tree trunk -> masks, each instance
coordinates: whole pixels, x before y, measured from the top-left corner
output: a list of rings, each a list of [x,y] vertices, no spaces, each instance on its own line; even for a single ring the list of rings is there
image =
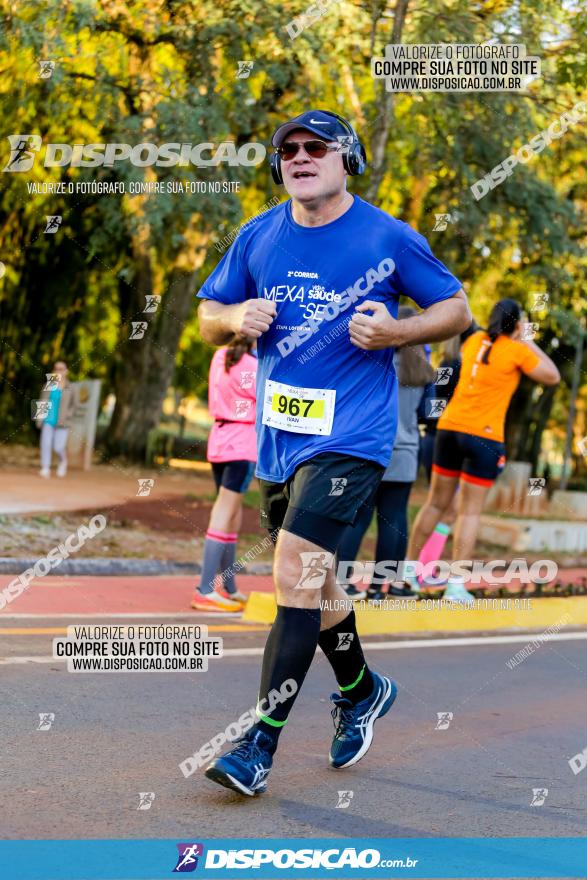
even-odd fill
[[[380,101],[375,127],[371,140],[371,155],[370,159],[371,169],[370,181],[365,193],[366,201],[375,202],[386,170],[386,149],[389,133],[394,116],[394,105],[395,93],[386,91],[385,81],[381,80],[377,93]],[[395,9],[391,43],[400,43],[409,3],[409,0],[397,0]],[[377,20],[380,10],[374,10],[374,18],[372,32],[372,48],[374,43]]]
[[[170,287],[154,314],[142,314],[146,295],[152,293],[152,271],[149,257],[144,255],[138,264],[139,270],[134,283],[131,297],[134,308],[130,308],[130,318],[136,321],[148,321],[148,327],[142,339],[128,339],[130,332],[130,319],[124,326],[126,340],[122,344],[115,375],[114,388],[116,404],[106,444],[112,452],[124,454],[132,458],[140,458],[144,455],[148,434],[158,423],[164,399],[172,378],[178,345],[184,326],[194,302],[197,273],[178,268],[173,269]]]
[[[532,473],[537,475],[538,469],[538,461],[541,449],[542,436],[551,412],[556,392],[556,386],[550,386],[545,388],[541,396],[539,401],[534,429],[531,444],[529,448],[529,459],[532,464]]]
[[[577,399],[581,373],[581,368],[583,357],[584,339],[585,333],[582,326],[580,331],[576,344],[572,384],[570,396],[569,408],[566,431],[565,447],[560,485],[561,490],[566,490],[572,466],[572,453],[573,431]]]
[[[414,170],[414,178],[412,186],[411,195],[405,211],[404,218],[405,222],[418,231],[421,227],[421,223],[424,200],[429,188],[430,180],[430,176],[422,172],[416,167]]]
[[[507,412],[505,429],[506,453],[508,459],[518,461],[528,461],[527,441],[528,431],[528,426],[532,420],[532,414],[533,406],[532,395],[534,388],[534,383],[522,375],[520,384],[513,397]]]

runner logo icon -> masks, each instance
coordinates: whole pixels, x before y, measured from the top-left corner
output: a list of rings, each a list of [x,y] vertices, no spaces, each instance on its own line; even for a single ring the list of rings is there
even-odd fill
[[[61,225],[62,221],[62,215],[46,215],[46,226],[44,232],[53,234],[57,232]]]
[[[131,322],[132,326],[131,332],[128,338],[132,340],[142,339],[148,327],[148,322]]]
[[[240,60],[242,61],[237,61],[238,67],[236,78],[240,79],[244,79],[248,78],[254,66],[254,61],[244,61]]]
[[[453,718],[454,717],[452,712],[438,712],[437,715],[438,720],[435,729],[438,730],[443,730],[448,729]]]
[[[348,479],[343,477],[337,478],[331,478],[332,487],[329,493],[329,496],[339,496],[343,494],[345,486],[347,485]]]
[[[139,804],[137,808],[139,810],[148,810],[150,809],[155,798],[155,792],[139,792]]]
[[[529,323],[522,323],[522,330],[520,337],[522,341],[532,341],[535,337],[539,329],[539,324],[535,322]]]
[[[437,369],[434,384],[437,385],[447,385],[453,373],[453,368],[449,366],[442,366]]]
[[[451,217],[450,213],[435,213],[435,223],[432,231],[445,231],[448,225],[451,221]]]
[[[177,863],[172,872],[192,872],[196,869],[198,862],[198,857],[203,856],[203,844],[199,843],[178,843],[177,847],[179,854]]]
[[[161,295],[145,295],[146,304],[144,310],[143,308],[143,313],[152,313],[156,312],[161,300]]]
[[[446,406],[448,401],[442,398],[432,398],[426,402],[427,404],[426,408],[428,409],[427,418],[437,418],[441,416]]]
[[[533,797],[530,806],[539,806],[543,805],[545,801],[548,794],[548,788],[533,788]]]
[[[7,163],[3,170],[13,172],[24,172],[30,170],[33,165],[35,157],[35,153],[39,151],[42,141],[40,135],[22,135],[9,135],[8,139],[10,143],[11,153]]]
[[[338,633],[338,642],[336,650],[342,651],[346,651],[350,649],[350,646],[354,636],[354,633]]]
[[[44,79],[50,79],[55,68],[55,62],[50,60],[45,61],[39,61],[39,78]]]
[[[534,299],[533,305],[529,308],[531,312],[536,311],[540,311],[546,309],[550,298],[548,293],[533,293],[532,295]]]
[[[308,552],[301,552],[300,556],[302,564],[302,573],[296,587],[298,589],[320,589],[324,584],[328,569],[332,567],[334,555],[328,552],[321,552],[312,551]]]
[[[39,725],[36,730],[42,731],[50,729],[55,718],[55,713],[39,713]]]
[[[542,492],[546,485],[546,481],[545,478],[539,477],[533,477],[529,479],[529,485],[528,496],[537,496],[542,494]]]
[[[33,400],[31,404],[31,418],[34,420],[39,420],[46,419],[50,414],[52,407],[52,402],[49,400]]]
[[[252,407],[252,401],[248,399],[236,399],[235,404],[235,417],[238,419],[244,419],[248,416],[250,411]]]

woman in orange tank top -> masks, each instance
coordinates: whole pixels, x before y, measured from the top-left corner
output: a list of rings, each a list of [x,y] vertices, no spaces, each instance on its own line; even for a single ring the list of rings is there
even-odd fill
[[[533,341],[523,338],[523,315],[520,305],[512,299],[503,299],[493,307],[487,331],[480,331],[471,335],[462,346],[462,363],[459,381],[453,396],[439,418],[429,494],[414,523],[408,549],[408,559],[414,560],[418,558],[424,544],[450,507],[459,485],[458,511],[453,538],[453,561],[459,560],[464,563],[461,568],[467,569],[466,561],[472,560],[485,498],[489,489],[505,465],[504,425],[509,404],[523,374],[544,385],[556,385],[560,380],[560,374],[554,363]],[[470,604],[475,600],[464,587],[465,577],[452,575],[449,579],[444,595],[445,599]],[[416,579],[410,576],[410,587],[417,589]]]

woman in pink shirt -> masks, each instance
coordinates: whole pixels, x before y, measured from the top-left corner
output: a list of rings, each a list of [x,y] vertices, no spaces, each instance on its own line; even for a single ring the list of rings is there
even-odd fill
[[[191,605],[193,609],[212,611],[241,611],[247,598],[237,590],[234,578],[234,566],[238,536],[242,520],[242,497],[251,482],[257,457],[255,424],[256,412],[256,382],[257,358],[253,352],[254,342],[237,336],[231,344],[216,351],[212,359],[209,375],[209,410],[214,422],[208,440],[207,457],[212,467],[218,494],[212,510],[205,542],[200,585],[196,588]],[[217,574],[222,576],[222,593],[214,587]]]

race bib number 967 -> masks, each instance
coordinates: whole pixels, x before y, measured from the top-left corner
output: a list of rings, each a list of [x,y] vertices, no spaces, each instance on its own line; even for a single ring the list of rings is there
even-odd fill
[[[302,388],[268,380],[265,386],[265,391],[262,422],[266,425],[296,433],[317,434],[327,436],[331,433],[334,414],[336,390]]]

